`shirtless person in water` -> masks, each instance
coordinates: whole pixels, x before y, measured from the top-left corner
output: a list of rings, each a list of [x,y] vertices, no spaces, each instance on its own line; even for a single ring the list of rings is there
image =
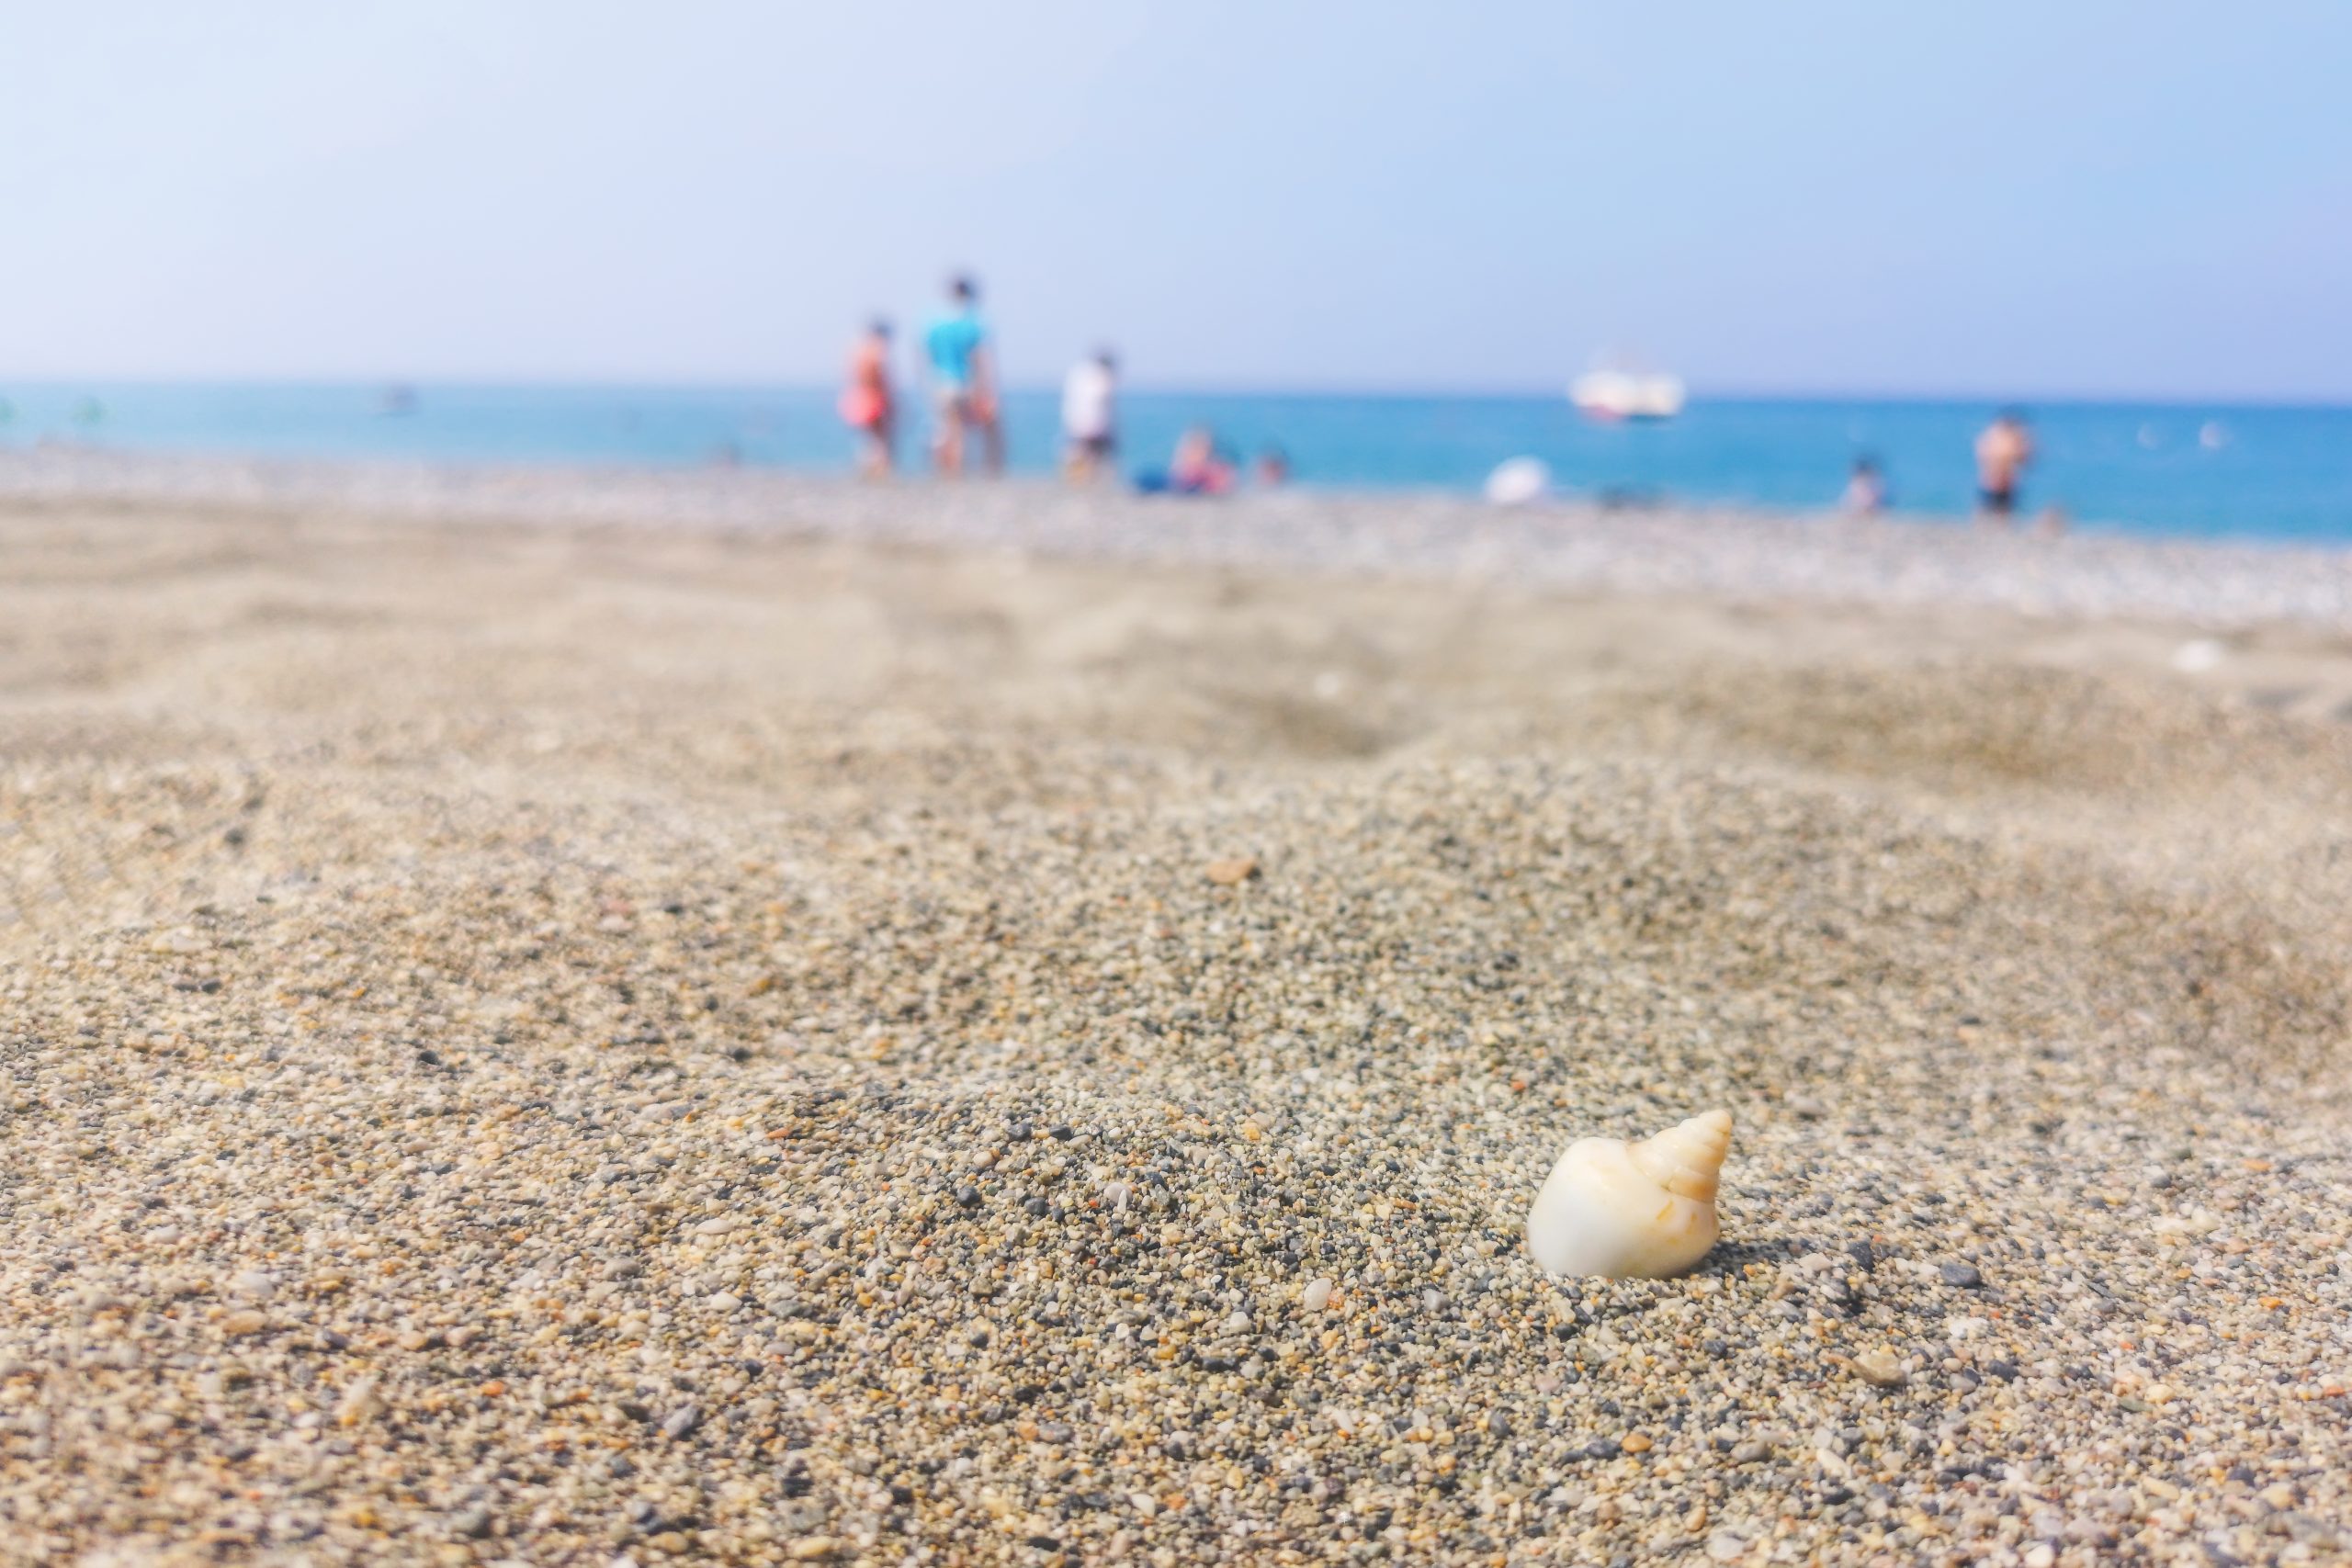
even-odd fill
[[[2022,414],[2014,410],[2002,412],[1978,437],[1975,447],[1979,483],[1979,512],[1989,519],[2005,525],[2015,513],[2023,471],[2034,457],[2034,444]]]

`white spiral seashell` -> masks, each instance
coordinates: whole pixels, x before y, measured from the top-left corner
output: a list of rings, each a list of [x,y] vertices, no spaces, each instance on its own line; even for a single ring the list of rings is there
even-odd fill
[[[1560,1156],[1535,1198],[1527,1221],[1529,1247],[1539,1264],[1554,1274],[1621,1278],[1665,1278],[1688,1270],[1711,1250],[1719,1234],[1714,1200],[1733,1127],[1731,1112],[1716,1109],[1639,1142],[1595,1138],[1577,1140]]]

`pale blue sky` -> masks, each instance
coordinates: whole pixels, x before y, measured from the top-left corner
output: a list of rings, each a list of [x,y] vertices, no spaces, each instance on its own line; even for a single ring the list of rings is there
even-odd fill
[[[1713,389],[2352,400],[2352,6],[2335,0],[2247,4],[590,4],[590,0],[91,4],[9,8],[0,70],[0,377],[815,380],[832,377],[850,327],[871,308],[917,317],[951,264],[979,271],[1015,378],[1043,381],[1098,338],[1117,343],[1139,382],[1233,387],[1554,389],[1603,345],[1626,345]]]

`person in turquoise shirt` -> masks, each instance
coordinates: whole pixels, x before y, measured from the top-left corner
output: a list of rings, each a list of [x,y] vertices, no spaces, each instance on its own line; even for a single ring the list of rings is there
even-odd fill
[[[967,431],[978,432],[989,472],[1001,474],[1005,460],[996,379],[989,337],[978,312],[977,283],[967,276],[957,276],[948,282],[948,310],[930,323],[922,340],[931,375],[936,418],[933,444],[934,463],[942,474],[956,474],[963,470]]]

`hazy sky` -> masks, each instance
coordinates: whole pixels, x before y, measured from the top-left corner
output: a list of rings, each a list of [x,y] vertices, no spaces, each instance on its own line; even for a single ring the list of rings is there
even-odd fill
[[[0,378],[140,377],[812,380],[832,377],[853,323],[874,308],[917,319],[949,265],[978,270],[1015,378],[1042,381],[1098,339],[1117,344],[1137,381],[1227,387],[1551,389],[1616,344],[1719,389],[2352,398],[2352,4],[1971,3],[1388,4],[595,4],[589,0],[132,4],[10,5],[0,67]]]

